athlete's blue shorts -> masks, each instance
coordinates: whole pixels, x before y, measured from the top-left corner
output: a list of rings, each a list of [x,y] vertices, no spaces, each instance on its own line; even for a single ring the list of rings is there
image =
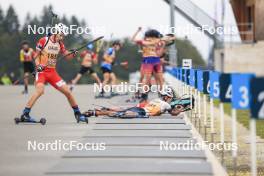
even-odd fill
[[[101,64],[101,69],[103,73],[111,73],[112,71],[112,64],[111,64],[104,62]]]

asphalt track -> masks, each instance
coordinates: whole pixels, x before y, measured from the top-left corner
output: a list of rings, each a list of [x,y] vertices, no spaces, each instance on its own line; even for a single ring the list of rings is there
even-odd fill
[[[182,118],[174,119],[167,115],[162,116],[154,119],[127,119],[91,118],[89,125],[83,123],[78,125],[74,118],[72,110],[64,96],[49,86],[46,87],[45,93],[32,110],[32,115],[38,118],[43,117],[47,118],[47,125],[43,126],[39,124],[23,124],[15,125],[13,119],[20,114],[29,96],[20,94],[23,88],[20,86],[0,86],[0,110],[1,114],[0,123],[0,175],[19,175],[23,176],[40,175],[142,175],[213,175],[211,163],[207,161],[207,157],[204,151],[189,150],[189,151],[180,150],[174,151],[170,150],[168,151],[160,150],[160,141],[167,141],[171,143],[185,142],[189,140],[196,142],[190,131],[192,127],[186,124]],[[85,110],[93,108],[92,104],[105,105],[105,106],[122,105],[130,106],[124,101],[129,97],[125,96],[115,97],[111,99],[94,99],[93,86],[77,86],[73,92],[78,102],[80,109]],[[40,143],[50,143],[55,142],[68,143],[71,141],[81,142],[83,144],[92,144],[105,143],[105,150],[99,150],[79,151],[75,149],[70,151],[60,150],[36,150],[38,151],[28,150],[28,141]],[[30,94],[34,88],[30,87]]]

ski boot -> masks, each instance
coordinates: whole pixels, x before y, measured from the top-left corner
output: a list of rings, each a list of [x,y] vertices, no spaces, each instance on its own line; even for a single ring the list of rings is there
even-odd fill
[[[86,122],[88,125],[88,118],[84,115],[79,112],[77,113],[75,113],[75,118],[77,122],[77,123],[82,122]]]

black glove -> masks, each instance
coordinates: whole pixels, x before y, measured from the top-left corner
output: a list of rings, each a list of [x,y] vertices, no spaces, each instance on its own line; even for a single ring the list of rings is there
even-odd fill
[[[45,68],[45,66],[40,64],[41,65],[37,65],[36,68],[37,72],[42,72]]]
[[[74,55],[72,56],[76,56],[78,53],[77,49],[72,49],[70,50],[69,51]]]

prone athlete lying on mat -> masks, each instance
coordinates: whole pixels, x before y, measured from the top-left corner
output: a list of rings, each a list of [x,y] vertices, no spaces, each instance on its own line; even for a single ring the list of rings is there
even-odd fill
[[[144,101],[137,105],[138,106],[123,109],[121,108],[106,108],[104,107],[100,109],[90,110],[87,111],[82,114],[87,117],[94,116],[106,116],[120,118],[149,118],[149,116],[158,116],[162,114],[167,112],[173,116],[177,116],[178,115],[182,112],[187,111],[191,109],[191,101],[190,98],[180,99],[173,98],[173,92],[171,88],[166,88],[168,89],[163,90],[160,92],[161,98],[154,99],[148,102]],[[193,105],[195,103],[193,102],[192,102]]]

